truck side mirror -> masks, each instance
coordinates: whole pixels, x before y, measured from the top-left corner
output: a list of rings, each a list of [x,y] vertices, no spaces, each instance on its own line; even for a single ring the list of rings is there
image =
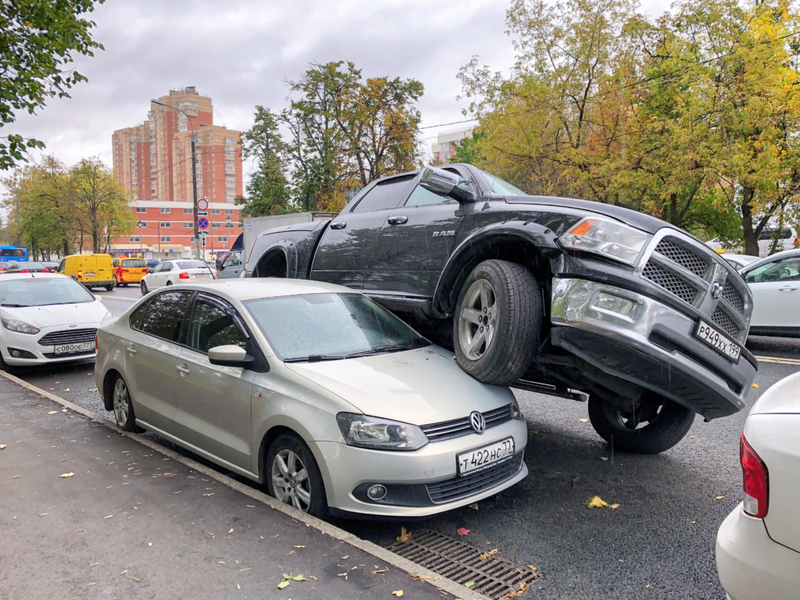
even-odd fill
[[[445,196],[450,196],[460,203],[472,202],[476,199],[474,194],[468,190],[457,186],[462,179],[457,175],[445,170],[428,166],[422,170],[420,181],[420,185],[429,190],[437,194]]]

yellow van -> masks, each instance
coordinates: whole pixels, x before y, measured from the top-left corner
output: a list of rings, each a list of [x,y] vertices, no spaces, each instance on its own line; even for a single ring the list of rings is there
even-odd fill
[[[56,272],[72,277],[89,288],[98,287],[104,287],[109,291],[113,290],[115,283],[113,275],[113,268],[112,257],[108,254],[79,254],[68,256],[62,259]]]

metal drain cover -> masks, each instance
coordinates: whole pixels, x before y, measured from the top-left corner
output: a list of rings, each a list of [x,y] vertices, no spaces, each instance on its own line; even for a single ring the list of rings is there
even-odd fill
[[[521,567],[499,557],[495,554],[481,560],[486,554],[480,549],[456,539],[432,530],[414,531],[412,537],[406,541],[394,543],[387,548],[393,552],[463,585],[469,582],[475,582],[470,588],[491,598],[516,597],[540,576],[532,567]]]

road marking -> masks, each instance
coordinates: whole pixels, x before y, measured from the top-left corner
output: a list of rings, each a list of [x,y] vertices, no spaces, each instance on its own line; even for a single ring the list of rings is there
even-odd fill
[[[760,362],[772,363],[785,364],[797,366],[800,366],[800,359],[763,356],[754,356]]]
[[[160,453],[167,457],[177,461],[192,469],[216,480],[226,486],[287,515],[292,518],[318,530],[322,533],[349,544],[383,561],[412,576],[449,593],[462,600],[492,600],[487,597],[396,554],[374,543],[360,538],[346,531],[279,501],[258,490],[225,475],[139,435],[124,430],[108,419],[38,387],[0,369],[0,375],[15,383],[111,429]]]

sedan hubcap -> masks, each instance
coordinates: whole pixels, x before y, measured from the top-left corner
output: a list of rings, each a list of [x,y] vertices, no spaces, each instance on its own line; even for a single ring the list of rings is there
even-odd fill
[[[459,318],[459,341],[462,352],[470,360],[476,361],[483,357],[493,341],[496,329],[497,311],[496,295],[492,286],[487,280],[481,279],[474,282],[468,289],[465,295],[463,306]]]
[[[306,469],[300,458],[288,448],[278,452],[273,460],[271,471],[274,492],[277,499],[291,505],[304,512],[308,512],[311,502],[311,492],[310,483]]]
[[[118,425],[123,426],[126,424],[128,417],[128,391],[125,382],[121,379],[117,379],[114,387],[113,398],[113,407],[116,421]]]

